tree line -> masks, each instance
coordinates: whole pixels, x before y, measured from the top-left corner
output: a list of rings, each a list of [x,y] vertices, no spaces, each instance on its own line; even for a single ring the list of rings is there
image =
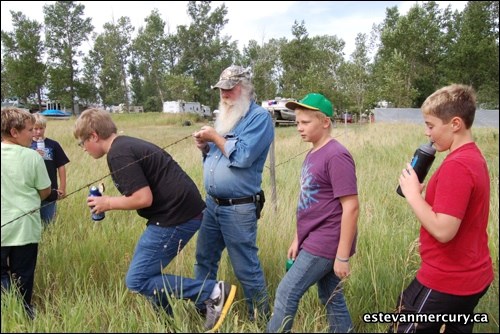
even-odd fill
[[[191,21],[189,25],[179,25],[173,32],[155,8],[136,32],[128,16],[104,24],[102,33],[95,33],[91,18],[85,16],[85,5],[72,1],[57,1],[43,7],[44,24],[28,18],[21,12],[11,11],[13,31],[2,31],[1,95],[3,99],[16,95],[20,101],[41,105],[45,91],[50,100],[57,100],[76,111],[75,104],[108,106],[122,104],[144,105],[144,111],[161,111],[163,102],[170,100],[198,101],[213,108],[217,106],[218,96],[210,89],[223,69],[232,64],[252,67],[256,94],[259,101],[281,96],[299,99],[310,91],[319,92],[333,100],[336,112],[350,111],[359,114],[376,106],[378,101],[387,100],[395,107],[419,107],[428,95],[442,86],[452,83],[469,84],[477,90],[479,108],[498,108],[499,90],[499,1],[469,1],[463,11],[452,11],[451,6],[441,9],[435,1],[416,3],[405,15],[401,15],[396,7],[387,7],[384,21],[373,26],[370,36],[359,33],[356,38],[354,52],[346,57],[343,51],[346,42],[334,35],[309,36],[305,22],[296,20],[291,28],[293,39],[279,38],[260,44],[252,40],[240,50],[230,36],[223,36],[222,31],[227,22],[228,8],[223,4],[213,9],[210,1],[188,1],[187,12]],[[93,44],[85,55],[81,45],[88,40]]]

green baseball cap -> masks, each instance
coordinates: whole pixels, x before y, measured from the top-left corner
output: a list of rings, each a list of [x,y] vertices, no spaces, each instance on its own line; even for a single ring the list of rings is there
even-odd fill
[[[331,102],[325,97],[321,94],[317,93],[308,93],[304,98],[297,102],[293,101],[288,102],[284,105],[289,109],[295,110],[299,106],[307,109],[319,111],[329,117],[333,117],[333,107]]]

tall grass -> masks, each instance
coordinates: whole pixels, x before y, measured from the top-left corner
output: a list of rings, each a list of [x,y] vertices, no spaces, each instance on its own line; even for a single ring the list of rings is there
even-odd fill
[[[106,194],[118,194],[111,181],[105,159],[95,160],[81,150],[72,136],[73,120],[48,121],[46,135],[60,142],[71,161],[67,166],[69,196],[58,203],[58,215],[56,221],[44,231],[40,247],[35,282],[34,301],[38,314],[34,322],[27,321],[17,300],[9,293],[2,294],[2,332],[199,332],[203,330],[203,321],[191,302],[172,300],[174,315],[158,314],[142,296],[131,293],[125,288],[124,279],[136,243],[145,226],[145,221],[132,211],[110,211],[100,223],[92,223],[86,201],[89,185],[102,178],[107,188]],[[376,124],[334,127],[332,134],[350,150],[356,163],[361,208],[357,252],[351,262],[352,274],[346,283],[346,297],[357,332],[384,332],[388,325],[363,323],[362,317],[364,313],[393,312],[398,295],[410,282],[419,266],[418,245],[419,224],[403,198],[395,194],[398,176],[416,147],[427,140],[423,133],[423,125]],[[286,252],[295,232],[295,210],[298,197],[300,167],[310,144],[303,143],[293,127],[278,127],[276,131],[275,151],[276,161],[276,203],[272,203],[269,158],[264,172],[263,185],[267,200],[259,226],[258,245],[271,299],[285,271]],[[113,115],[121,134],[139,137],[155,143],[169,152],[193,179],[204,195],[201,156],[189,135],[204,124],[199,122],[191,126],[182,126],[186,117],[153,113],[137,115]],[[488,162],[491,179],[491,205],[489,229],[491,255],[498,273],[499,206],[498,191],[499,160],[498,155],[498,129],[476,128],[474,135]],[[328,332],[328,327],[323,309],[318,299],[316,288],[311,288],[302,299],[293,330],[297,332]],[[242,291],[239,287],[235,303],[220,332],[263,332],[266,324],[261,321],[254,323],[248,321]],[[475,311],[488,313],[489,324],[475,324],[475,332],[499,332],[499,306],[498,275]],[[195,245],[193,239],[166,269],[169,273],[192,277]],[[219,270],[219,278],[239,285],[225,253]],[[446,155],[440,153],[431,170],[431,174]]]

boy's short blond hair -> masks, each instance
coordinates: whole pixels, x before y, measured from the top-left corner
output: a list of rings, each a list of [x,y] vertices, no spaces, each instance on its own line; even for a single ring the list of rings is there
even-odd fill
[[[26,128],[26,122],[31,122],[31,124],[35,124],[35,119],[33,115],[27,111],[21,109],[16,107],[6,107],[1,109],[1,134],[2,138],[7,137],[11,137],[11,130],[14,129],[21,131]]]
[[[35,126],[39,126],[45,128],[46,128],[47,123],[47,119],[42,115],[38,113],[33,114],[33,115],[35,119],[35,123],[34,124]]]
[[[297,115],[301,113],[307,113],[311,114],[315,117],[322,121],[325,119],[329,119],[330,121],[330,129],[332,126],[331,118],[326,115],[322,112],[318,110],[314,110],[301,107],[297,107],[295,110],[295,114]]]
[[[450,122],[453,117],[460,117],[468,130],[472,125],[474,120],[476,108],[476,95],[474,89],[470,86],[458,84],[453,84],[441,88],[429,96],[423,103],[421,108],[424,115],[432,115],[442,120],[445,124]]]
[[[92,108],[86,110],[82,112],[76,121],[73,133],[76,139],[84,140],[89,138],[94,131],[100,138],[105,139],[109,138],[113,134],[117,134],[117,128],[111,117],[109,113],[101,109]]]

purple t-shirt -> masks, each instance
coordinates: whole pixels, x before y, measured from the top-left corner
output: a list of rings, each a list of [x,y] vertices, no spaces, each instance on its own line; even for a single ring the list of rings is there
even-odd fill
[[[354,161],[348,150],[336,140],[332,139],[317,151],[308,153],[302,166],[300,183],[301,187],[297,209],[297,220],[298,244],[299,250],[303,248],[314,255],[332,259],[336,256],[340,235],[342,208],[339,198],[345,196],[357,194],[357,181]],[[353,255],[355,251],[356,240],[355,238],[349,255]]]

